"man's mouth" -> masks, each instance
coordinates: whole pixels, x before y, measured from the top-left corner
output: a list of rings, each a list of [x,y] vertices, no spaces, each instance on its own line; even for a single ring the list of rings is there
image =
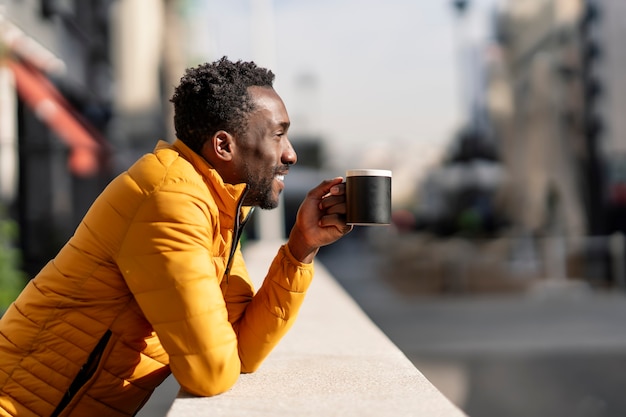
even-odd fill
[[[281,182],[284,182],[285,178],[285,177],[288,173],[288,169],[284,168],[275,171],[275,179],[276,179]]]

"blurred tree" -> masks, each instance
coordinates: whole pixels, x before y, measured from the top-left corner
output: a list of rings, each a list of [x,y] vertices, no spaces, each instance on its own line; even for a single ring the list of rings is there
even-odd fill
[[[21,255],[19,250],[15,248],[15,243],[18,237],[19,232],[17,223],[7,217],[5,212],[4,207],[0,206],[0,315],[2,315],[9,305],[17,296],[24,286],[26,282],[26,274],[20,269],[21,261]]]

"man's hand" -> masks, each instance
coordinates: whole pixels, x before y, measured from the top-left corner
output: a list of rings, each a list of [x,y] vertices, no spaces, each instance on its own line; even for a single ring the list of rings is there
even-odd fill
[[[299,208],[294,225],[290,233],[288,244],[290,251],[295,258],[305,263],[311,263],[320,247],[334,242],[352,230],[352,226],[346,225],[345,218],[346,211],[345,184],[341,176],[333,179],[324,181],[309,192]]]

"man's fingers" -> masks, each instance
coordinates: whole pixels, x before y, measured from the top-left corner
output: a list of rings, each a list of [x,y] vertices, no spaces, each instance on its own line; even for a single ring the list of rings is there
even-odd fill
[[[343,196],[330,196],[323,198],[319,203],[319,207],[321,210],[325,210],[333,206],[341,204],[345,204],[345,197]]]
[[[321,217],[319,224],[322,227],[328,227],[333,226],[344,233],[351,230],[352,226],[346,224],[345,220],[345,216],[338,214],[328,214]]]
[[[332,204],[320,207],[320,209],[326,213],[327,214],[340,214],[345,215],[347,211],[347,207],[346,206],[345,201],[339,201]]]
[[[343,183],[343,177],[336,177],[336,178],[325,180],[313,189],[309,191],[308,195],[314,198],[318,199],[322,199],[326,195],[330,193],[330,189],[334,186]]]

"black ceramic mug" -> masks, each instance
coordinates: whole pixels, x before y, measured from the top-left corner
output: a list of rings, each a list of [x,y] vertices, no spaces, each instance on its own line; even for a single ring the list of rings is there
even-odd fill
[[[389,225],[391,222],[391,181],[392,173],[388,170],[366,169],[355,169],[346,171],[346,198],[347,208],[346,219],[348,224],[353,225]]]

